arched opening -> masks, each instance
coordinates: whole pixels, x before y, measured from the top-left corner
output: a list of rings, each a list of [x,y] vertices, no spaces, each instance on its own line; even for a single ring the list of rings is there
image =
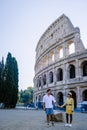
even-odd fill
[[[84,61],[82,64],[82,68],[83,76],[87,76],[87,61]]]
[[[59,50],[59,58],[62,58],[63,56],[63,50],[62,46]]]
[[[38,97],[38,108],[41,109],[42,109],[42,98],[40,94]]]
[[[36,84],[38,89],[39,87],[39,76],[37,79],[37,83]]]
[[[53,73],[52,70],[49,74],[49,83],[53,83]]]
[[[52,56],[52,60],[54,63],[54,53]]]
[[[39,87],[41,87],[41,76],[39,79]]]
[[[38,104],[37,97],[36,95],[35,102],[35,106],[38,107]]]
[[[38,88],[38,79],[36,82],[36,88]]]
[[[49,54],[49,63],[53,63],[54,61],[54,51],[51,51]]]
[[[82,94],[82,97],[83,101],[87,101],[87,90],[84,90]]]
[[[70,79],[75,78],[75,66],[74,65],[70,65],[69,68],[69,72],[70,78],[69,76]]]
[[[42,63],[43,68],[44,67],[48,65],[48,56],[46,54],[43,58]]]
[[[60,105],[64,104],[63,103],[63,96],[62,92],[59,92],[57,95],[57,103]]]
[[[60,67],[57,71],[57,81],[62,81],[63,79],[63,72],[61,68]]]
[[[72,43],[69,43],[69,54],[75,53],[75,45],[72,41]]]
[[[42,101],[41,100],[41,95],[39,95],[38,98],[38,102]]]
[[[77,108],[77,104],[76,93],[73,91],[69,91],[72,93],[72,97],[74,100],[74,108]]]
[[[46,85],[46,75],[47,74],[43,75],[43,85]]]

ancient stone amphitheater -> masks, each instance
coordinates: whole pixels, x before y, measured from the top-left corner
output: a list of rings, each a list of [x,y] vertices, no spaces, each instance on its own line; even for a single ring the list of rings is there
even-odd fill
[[[43,96],[48,88],[51,88],[52,92],[56,99],[59,104],[61,104],[65,101],[66,97],[68,91],[71,91],[72,94],[74,99],[75,105],[75,107],[77,107],[79,103],[86,99],[87,102],[87,48],[86,50],[81,39],[80,38],[80,30],[78,27],[74,27],[69,18],[63,14],[55,21],[51,24],[43,34],[40,39],[36,47],[36,57],[35,68],[34,87],[34,101],[36,106],[37,104],[39,108],[39,106],[42,101]]]

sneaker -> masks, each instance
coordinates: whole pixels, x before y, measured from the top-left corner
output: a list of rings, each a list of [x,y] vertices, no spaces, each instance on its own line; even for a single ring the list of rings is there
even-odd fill
[[[47,127],[50,127],[51,126],[48,122],[47,125]]]
[[[52,122],[52,126],[54,126],[54,122]]]
[[[72,127],[72,124],[69,124],[69,127]]]
[[[68,122],[66,125],[65,123],[65,126],[69,126]]]
[[[49,123],[46,124],[49,126]]]
[[[47,127],[49,127],[49,123],[47,123]]]

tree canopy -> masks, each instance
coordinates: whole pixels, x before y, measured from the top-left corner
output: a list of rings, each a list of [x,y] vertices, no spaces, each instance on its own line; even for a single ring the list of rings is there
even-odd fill
[[[0,102],[3,102],[4,103],[6,108],[14,108],[16,105],[18,97],[18,65],[15,57],[12,57],[11,53],[8,53],[6,60],[6,61],[5,65],[2,57],[2,61],[0,63]]]
[[[25,104],[31,104],[33,101],[33,87],[28,87],[27,89],[23,91],[22,89],[19,93],[20,97],[19,101]]]

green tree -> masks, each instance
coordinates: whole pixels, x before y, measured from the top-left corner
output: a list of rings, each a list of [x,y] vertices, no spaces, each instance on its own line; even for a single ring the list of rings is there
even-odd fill
[[[32,103],[33,101],[33,87],[29,87],[28,86],[27,91],[29,94],[29,103]]]
[[[20,102],[27,103],[31,104],[33,101],[33,87],[28,87],[27,89],[23,91],[22,89],[19,93],[20,97]]]
[[[13,81],[13,74],[12,61],[12,57],[11,53],[8,53],[5,66],[5,78],[6,76],[5,83],[5,102],[4,100],[5,104],[5,107],[10,107],[12,100],[12,95]]]
[[[11,53],[8,53],[5,66],[5,73],[4,71],[5,75],[5,98],[4,99],[5,107],[14,108],[16,104],[18,96],[18,68],[17,64],[16,59],[12,57]]]
[[[12,103],[11,103],[13,107],[15,107],[18,99],[18,67],[16,59],[13,57],[12,60],[13,74],[13,82],[12,95],[13,93],[12,98]]]
[[[2,56],[2,61],[0,63],[0,102],[3,102],[4,100],[4,58]]]

